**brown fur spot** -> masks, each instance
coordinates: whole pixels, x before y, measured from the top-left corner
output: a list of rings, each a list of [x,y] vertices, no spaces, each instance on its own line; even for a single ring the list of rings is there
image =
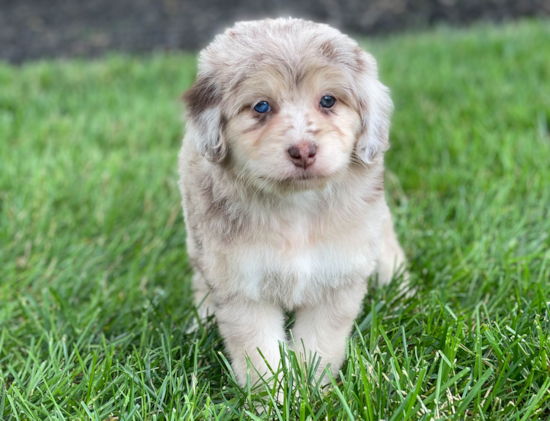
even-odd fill
[[[294,70],[294,82],[296,87],[298,87],[303,81],[305,77],[305,72],[299,69],[298,70]]]
[[[197,251],[200,255],[202,255],[203,249],[203,243],[201,238],[198,234],[197,236],[198,227],[194,226],[191,231],[192,231],[190,234],[195,244]]]
[[[321,54],[331,61],[335,60],[337,56],[337,49],[333,41],[329,40],[327,40],[322,43],[319,48],[320,48]]]
[[[215,77],[212,75],[206,75],[204,76],[199,76],[191,88],[185,92],[182,98],[188,104],[188,112],[190,117],[196,119],[202,112],[219,104],[221,100],[221,95],[218,91],[215,81]]]
[[[246,82],[247,78],[245,75],[240,75],[236,80],[231,83],[230,90],[232,91],[236,91],[240,89],[244,84]]]
[[[273,110],[270,112],[264,113],[262,114],[253,112],[253,116],[256,120],[255,124],[254,124],[241,132],[244,134],[249,133],[260,129],[266,125],[273,117],[274,116],[274,112]]]
[[[372,189],[364,194],[362,198],[366,203],[370,203],[375,201],[379,199],[384,193],[384,173],[383,171],[376,175],[373,181]]]
[[[212,178],[206,178],[201,185],[199,190],[204,199],[209,205],[206,211],[201,217],[205,224],[210,225],[210,231],[216,233],[217,238],[226,243],[230,243],[240,234],[244,231],[246,224],[243,212],[236,212],[232,207],[232,201],[227,197],[216,194]]]
[[[223,114],[220,116],[220,120],[219,124],[220,126],[220,130],[223,134],[225,132],[228,122],[227,116]]]
[[[259,125],[263,125],[269,121],[273,116],[273,111],[265,113],[256,115],[255,118],[256,118]]]
[[[376,183],[374,186],[374,190],[379,192],[383,192],[384,190],[384,172],[380,172],[379,176],[376,179]]]
[[[319,109],[320,113],[326,116],[337,115],[334,109],[334,107],[330,108],[320,107],[319,105]]]

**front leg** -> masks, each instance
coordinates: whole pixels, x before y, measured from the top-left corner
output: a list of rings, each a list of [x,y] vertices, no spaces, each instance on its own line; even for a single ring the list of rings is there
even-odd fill
[[[270,303],[253,301],[248,299],[235,299],[225,300],[214,296],[216,307],[216,316],[220,332],[225,342],[231,361],[232,368],[240,385],[244,386],[247,382],[247,356],[253,365],[250,369],[250,376],[252,385],[259,379],[259,375],[271,377],[270,371],[265,362],[267,362],[273,371],[277,370],[280,360],[279,342],[286,342],[284,327],[284,313],[280,308]],[[262,356],[257,350],[261,350]]]
[[[314,306],[308,306],[298,309],[295,314],[295,324],[292,330],[293,338],[293,347],[306,363],[314,355],[321,358],[317,373],[320,378],[329,363],[331,373],[336,376],[345,358],[345,347],[346,339],[352,329],[354,320],[358,316],[366,289],[366,284],[362,280],[350,285],[343,286],[330,292],[325,301]],[[322,381],[324,385],[331,382],[326,374]]]

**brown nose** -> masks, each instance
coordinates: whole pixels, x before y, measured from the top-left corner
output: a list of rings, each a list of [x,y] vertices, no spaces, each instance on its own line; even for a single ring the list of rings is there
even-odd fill
[[[288,149],[288,153],[292,161],[296,167],[300,167],[305,169],[314,163],[317,150],[316,146],[311,142],[302,141],[292,146]]]

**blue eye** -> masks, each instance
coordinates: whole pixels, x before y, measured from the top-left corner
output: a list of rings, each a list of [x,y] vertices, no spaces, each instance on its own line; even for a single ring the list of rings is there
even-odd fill
[[[329,95],[326,95],[322,97],[320,101],[320,105],[325,108],[331,108],[335,103],[336,99],[333,97]]]
[[[271,110],[271,108],[268,102],[264,101],[261,101],[255,105],[254,110],[258,112],[259,113],[265,113]]]

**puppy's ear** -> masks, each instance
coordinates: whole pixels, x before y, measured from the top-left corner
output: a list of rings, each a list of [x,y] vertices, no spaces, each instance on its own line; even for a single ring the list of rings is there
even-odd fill
[[[187,105],[187,112],[188,124],[191,123],[197,132],[196,142],[199,152],[212,162],[221,162],[225,157],[227,152],[226,145],[223,138],[223,130],[224,120],[221,114],[221,101],[222,95],[216,83],[214,75],[203,74],[199,74],[195,82],[191,88],[183,94],[183,99]]]
[[[356,150],[359,157],[366,163],[371,163],[375,156],[389,149],[389,139],[390,119],[393,108],[393,104],[389,95],[389,89],[378,80],[378,75],[376,62],[372,56],[364,52],[360,56],[360,65],[359,87],[358,91],[360,112],[362,123]]]

